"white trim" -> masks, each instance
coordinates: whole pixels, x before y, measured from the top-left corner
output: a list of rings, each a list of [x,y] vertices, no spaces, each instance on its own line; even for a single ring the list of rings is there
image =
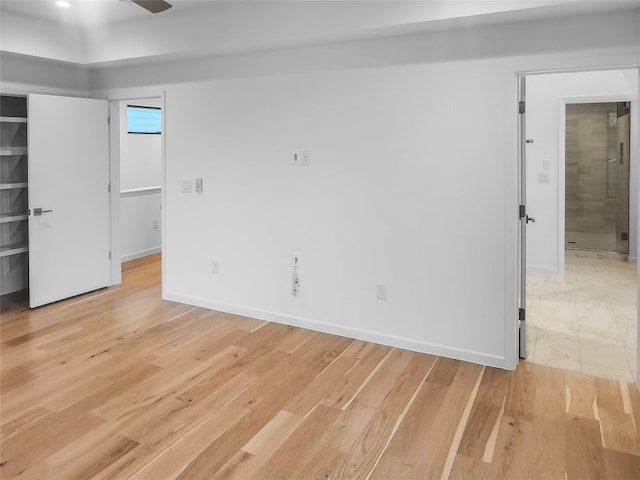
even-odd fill
[[[123,198],[141,196],[161,193],[161,186],[154,186],[150,187],[146,187],[130,189],[122,190],[120,192],[120,197]]]
[[[640,237],[638,233],[638,224],[639,214],[638,210],[639,200],[639,192],[638,192],[640,180],[639,172],[640,154],[639,136],[640,130],[640,114],[638,101],[631,101],[630,110],[630,147],[629,196],[629,253],[632,258],[637,258],[640,241]],[[640,69],[638,69],[638,76],[640,77]],[[639,77],[638,82],[640,85],[640,79]]]
[[[558,150],[557,173],[558,182],[555,190],[556,200],[558,207],[558,219],[557,258],[558,262],[556,268],[559,275],[564,274],[565,262],[565,243],[566,201],[565,196],[566,174],[566,145],[565,141],[566,133],[566,99],[560,98],[558,104],[559,113],[558,128]]]
[[[146,92],[139,95],[132,95],[128,93],[109,95],[105,95],[109,102],[110,120],[110,140],[111,150],[110,154],[111,210],[111,285],[122,284],[122,262],[154,253],[153,249],[142,251],[147,253],[141,254],[137,257],[132,257],[142,252],[124,255],[121,254],[121,230],[120,226],[121,218],[120,203],[122,198],[144,194],[161,193],[162,224],[161,235],[161,245],[158,251],[163,251],[165,244],[165,218],[163,205],[165,205],[164,187],[165,183],[165,147],[164,136],[161,144],[162,170],[161,174],[162,185],[148,188],[160,190],[146,192],[145,188],[120,191],[120,103],[133,100],[160,99],[164,112],[164,90],[155,95],[148,93],[149,89],[147,87]],[[163,255],[162,262],[162,284],[164,285],[165,260]],[[145,192],[128,194],[130,192],[144,190]],[[165,115],[163,115],[163,132],[165,127],[164,122]]]
[[[120,187],[120,134],[119,101],[109,100],[109,107],[110,163],[110,183],[111,191],[110,195],[111,215],[111,285],[122,284],[121,253],[121,224],[120,197],[119,193]]]
[[[122,263],[140,258],[157,253],[161,253],[162,249],[159,245],[159,247],[155,247],[136,252],[130,254],[124,255],[120,258]]]
[[[408,350],[451,358],[488,366],[506,369],[515,368],[506,364],[505,358],[476,351],[452,348],[442,345],[416,341],[412,339],[376,333],[371,331],[351,328],[332,323],[236,305],[216,302],[201,298],[170,292],[166,292],[163,298],[167,300],[237,315],[244,316],[277,323],[294,326],[311,330],[404,349]]]
[[[563,273],[554,268],[546,267],[528,266],[527,269],[527,273],[545,273],[557,275],[561,275]]]
[[[632,263],[637,264],[637,257],[628,257],[627,260],[628,263]]]
[[[166,252],[167,246],[167,235],[168,227],[166,211],[166,187],[167,183],[166,172],[166,141],[167,135],[163,134],[161,137],[161,196],[160,200],[161,216],[161,246],[162,252]],[[163,254],[161,257],[161,298],[166,299],[167,271],[167,255]],[[167,132],[166,121],[167,116],[166,99],[166,90],[162,90],[160,97],[162,110],[163,113],[161,117],[162,125],[162,132]]]
[[[2,82],[2,94],[19,95],[26,95],[33,93],[64,96],[86,98],[94,98],[103,99],[104,97],[97,96],[91,90],[85,89],[66,88],[54,87],[32,84],[26,84],[11,82]]]
[[[573,104],[590,103],[608,103],[629,102],[637,100],[637,96],[633,95],[596,95],[592,96],[586,96],[564,97],[560,98],[567,103]]]

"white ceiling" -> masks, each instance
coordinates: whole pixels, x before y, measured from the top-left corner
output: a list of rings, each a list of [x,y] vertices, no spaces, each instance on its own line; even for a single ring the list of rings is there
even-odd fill
[[[4,12],[11,12],[39,18],[49,21],[56,22],[88,28],[98,25],[112,24],[132,20],[141,20],[153,15],[128,0],[69,0],[71,8],[63,8],[56,5],[56,0],[1,0],[0,5],[0,10]],[[197,9],[210,2],[202,1],[187,1],[173,0],[171,12],[164,13],[165,16],[174,16],[177,12],[182,13],[189,10]]]
[[[127,0],[70,0],[71,8],[61,8],[55,5],[55,0],[0,0],[0,48],[4,51],[93,66],[211,55],[223,55],[420,32],[459,25],[475,25],[633,7],[640,5],[640,0],[607,1],[549,0],[466,0],[356,0],[352,1],[326,0],[252,0],[168,0],[174,5],[171,9],[154,15]]]

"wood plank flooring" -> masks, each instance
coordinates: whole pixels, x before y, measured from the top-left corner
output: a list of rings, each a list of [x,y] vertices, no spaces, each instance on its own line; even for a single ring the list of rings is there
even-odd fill
[[[3,299],[1,325],[1,479],[293,479],[344,478],[367,479],[518,479],[522,478],[577,479],[640,479],[640,394],[633,385],[525,363],[512,372],[231,315],[160,300],[160,256],[150,256],[124,265],[123,284],[31,311],[20,302]]]

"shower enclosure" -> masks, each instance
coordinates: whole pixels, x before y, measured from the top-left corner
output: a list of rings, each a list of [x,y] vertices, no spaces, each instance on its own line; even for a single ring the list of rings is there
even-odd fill
[[[565,170],[565,247],[569,249],[619,253],[628,255],[629,221],[629,153],[630,125],[629,102],[611,103],[566,104]]]

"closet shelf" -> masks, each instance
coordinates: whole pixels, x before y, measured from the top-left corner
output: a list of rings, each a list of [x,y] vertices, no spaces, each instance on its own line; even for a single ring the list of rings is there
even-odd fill
[[[9,244],[0,246],[0,257],[5,257],[18,254],[23,253],[28,251],[28,245],[23,243],[18,244]]]
[[[27,153],[27,147],[3,147],[1,148],[0,149],[0,156],[7,156],[26,155]]]
[[[18,182],[14,183],[1,183],[0,186],[0,190],[7,190],[24,188],[28,187],[28,182]]]
[[[27,118],[23,117],[16,117],[0,116],[0,122],[9,123],[27,123]]]
[[[23,290],[28,289],[28,262],[29,258],[28,233],[29,222],[27,197],[28,189],[28,117],[27,98],[23,96],[0,94],[0,194],[1,199],[0,206],[0,257],[2,257],[2,268],[0,272],[0,296]]]
[[[0,223],[8,223],[18,221],[27,220],[28,218],[28,214],[26,213],[7,213],[5,214],[0,214]]]

